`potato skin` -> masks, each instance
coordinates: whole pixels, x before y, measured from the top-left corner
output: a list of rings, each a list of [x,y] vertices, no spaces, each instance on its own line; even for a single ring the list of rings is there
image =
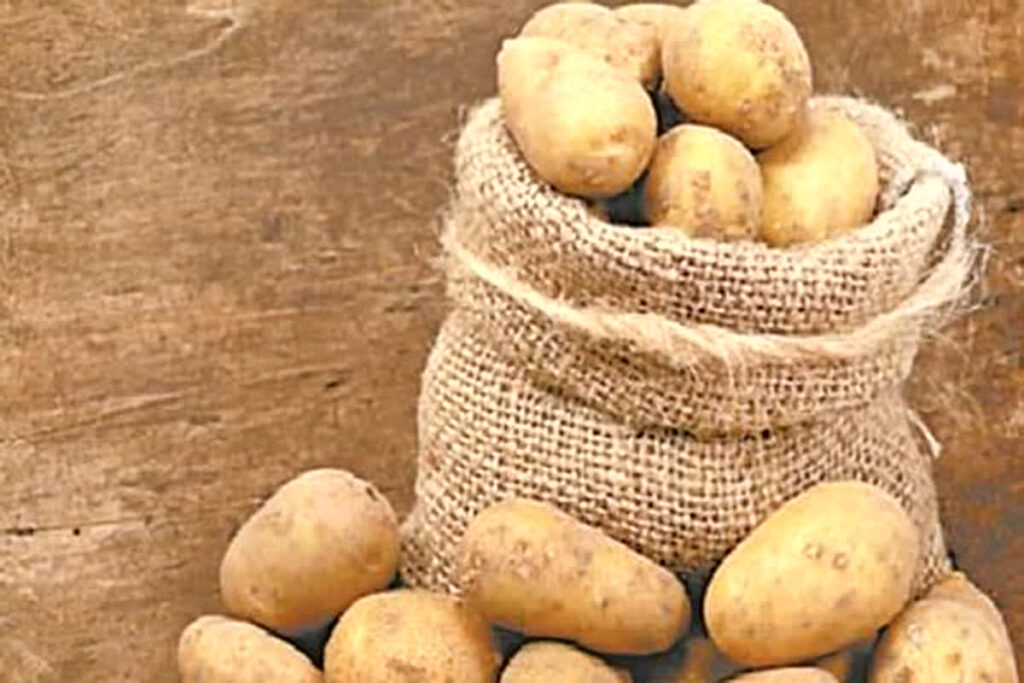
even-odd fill
[[[732,660],[754,667],[790,665],[822,656],[869,638],[899,612],[909,599],[920,556],[920,533],[898,502],[881,489],[864,483],[849,481],[818,484],[786,503],[764,521],[726,557],[713,576],[705,595],[704,616],[712,640]]]
[[[537,11],[520,30],[520,37],[546,37],[562,40],[574,47],[588,53],[612,66],[623,70],[647,88],[653,88],[660,75],[660,44],[657,30],[647,24],[636,22],[599,4],[572,2],[563,2],[550,5]]]
[[[933,587],[925,597],[908,607],[887,629],[876,651],[870,677],[871,683],[904,683],[908,681],[984,681],[988,683],[1017,683],[1018,679],[1013,648],[1002,617],[988,598],[961,575],[955,575]]]
[[[183,630],[178,643],[177,662],[181,683],[262,683],[269,681],[284,683],[321,683],[323,677],[302,652],[253,624],[217,616],[207,615],[196,619]]]
[[[404,589],[364,597],[351,606],[337,623],[326,646],[324,668],[326,683],[447,683],[454,680],[463,683],[491,683],[496,679],[500,660],[487,625],[477,613],[456,597],[419,590]]]
[[[386,588],[397,571],[399,548],[398,521],[386,499],[370,484],[343,470],[320,469],[307,472],[284,484],[241,527],[229,545],[220,567],[220,585],[223,602],[230,612],[281,632],[292,632],[327,621],[342,612],[359,597]]]
[[[647,654],[667,649],[685,633],[690,617],[690,605],[685,589],[672,573],[595,529],[581,523],[549,505],[527,500],[509,500],[484,510],[471,523],[459,545],[456,572],[463,594],[490,622],[534,636],[567,639],[597,651],[624,654]]]
[[[821,669],[810,667],[791,667],[753,672],[731,679],[736,683],[838,683],[837,679],[830,673]]]
[[[521,648],[510,660],[501,676],[500,683],[536,683],[540,682],[577,683],[631,683],[632,677],[626,672],[616,670],[597,657],[564,643],[545,641],[531,642]]]
[[[809,57],[797,31],[781,12],[756,0],[701,0],[686,9],[680,20],[673,23],[663,47],[664,84],[674,101],[693,121],[717,127],[735,136],[755,150],[770,147],[791,132],[797,124],[812,91],[811,67]]]
[[[564,193],[592,198],[610,197],[627,190],[645,169],[656,142],[657,120],[653,104],[641,85],[624,72],[552,38],[531,37],[506,40],[497,58],[499,90],[507,126],[525,158],[540,177]]]
[[[645,210],[651,225],[675,227],[690,237],[706,237],[730,241],[755,238],[760,227],[762,182],[759,168],[753,157],[739,141],[713,128],[692,124],[684,124],[675,127],[659,139],[650,165],[645,187]]]
[[[879,187],[877,161],[871,143],[857,125],[840,113],[812,106],[800,127],[776,146],[758,155],[764,186],[764,201],[761,238],[775,247],[828,239],[863,225],[869,221],[874,213]]]

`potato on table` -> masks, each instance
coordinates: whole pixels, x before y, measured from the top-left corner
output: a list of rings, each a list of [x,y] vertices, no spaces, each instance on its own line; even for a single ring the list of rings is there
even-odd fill
[[[830,673],[819,668],[807,667],[791,667],[751,672],[730,680],[736,683],[838,683],[837,679]]]
[[[324,667],[326,683],[493,683],[497,676],[500,659],[487,624],[477,613],[456,597],[417,590],[397,590],[364,597],[351,606],[337,623],[326,646]]]
[[[521,29],[520,37],[547,37],[561,40],[576,48],[586,52],[614,67],[621,69],[647,88],[652,88],[660,75],[660,46],[657,30],[647,24],[634,21],[599,4],[572,2],[563,2],[550,5],[536,12]]]
[[[500,683],[629,683],[632,679],[627,672],[616,670],[599,658],[564,643],[544,641],[538,641],[526,645],[513,656],[502,673]]]
[[[828,239],[866,224],[873,216],[879,191],[878,168],[873,147],[858,125],[839,112],[812,106],[801,126],[776,146],[758,155],[764,186],[764,199],[761,238],[771,245],[782,246]]]
[[[387,500],[370,484],[345,471],[325,469],[307,472],[285,484],[241,527],[229,545],[220,568],[220,585],[223,602],[230,612],[278,631],[291,632],[316,626],[337,616],[359,597],[388,587],[397,570],[399,549],[397,519]]]
[[[705,594],[704,617],[713,642],[731,659],[750,666],[786,666],[822,656],[870,638],[902,610],[911,596],[912,582],[919,568],[920,533],[897,500],[875,486],[851,481],[818,484],[780,507],[733,550],[715,572]]]
[[[654,107],[647,93],[638,82],[623,71],[610,66],[598,58],[551,38],[532,37],[506,40],[497,58],[499,92],[507,126],[524,157],[540,178],[564,193],[592,198],[609,197],[627,190],[645,169],[655,144],[657,123]]]
[[[672,227],[691,237],[705,237],[726,240],[752,239],[757,235],[761,221],[761,179],[759,167],[753,157],[739,141],[713,128],[701,125],[686,124],[675,127],[659,139],[650,166],[645,186],[645,208],[651,225]]]
[[[203,616],[191,623],[182,633],[178,643],[177,660],[181,683],[317,683],[321,683],[323,677],[302,652],[260,628],[251,624],[218,616]]]
[[[809,57],[797,31],[781,12],[756,0],[701,0],[685,10],[680,20],[673,23],[663,46],[664,86],[676,103],[693,121],[721,128],[755,149],[770,147],[792,131],[802,115],[812,90],[811,67]]]
[[[527,500],[509,500],[486,509],[472,521],[459,546],[456,573],[463,594],[490,622],[534,636],[572,640],[588,648],[608,653],[647,654],[667,649],[685,633],[690,617],[690,604],[684,587],[672,573],[593,528],[579,522],[551,506]]]
[[[909,606],[887,629],[876,651],[870,678],[872,683],[903,683],[907,681],[926,681],[938,683],[968,681],[978,681],[986,683],[1017,683],[1018,679],[1014,654],[1002,617],[987,598],[961,576],[955,576],[937,585],[922,599]]]

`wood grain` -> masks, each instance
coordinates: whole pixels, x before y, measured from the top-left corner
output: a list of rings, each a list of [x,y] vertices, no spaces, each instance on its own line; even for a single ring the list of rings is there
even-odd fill
[[[217,609],[216,565],[232,531],[261,498],[302,468],[344,466],[376,482],[403,512],[411,504],[418,374],[445,307],[440,279],[432,265],[438,216],[448,193],[451,141],[461,107],[493,92],[493,52],[540,1],[206,0],[156,2],[0,2],[0,366],[0,682],[171,681],[174,639],[190,618]],[[1024,277],[1024,8],[1011,1],[780,0],[812,48],[818,90],[861,94],[903,111],[923,136],[968,163],[982,211],[979,227],[993,248],[988,275],[978,292],[979,311],[934,344],[920,361],[913,395],[946,448],[937,468],[946,524],[959,561],[1005,607],[1019,649],[1024,637]]]

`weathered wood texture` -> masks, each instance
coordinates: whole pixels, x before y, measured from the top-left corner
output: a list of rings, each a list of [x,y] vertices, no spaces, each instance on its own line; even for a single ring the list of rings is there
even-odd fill
[[[0,0],[0,520],[0,682],[173,681],[172,650],[178,631],[191,617],[217,608],[216,565],[231,531],[262,496],[300,469],[322,465],[345,466],[381,485],[402,512],[411,504],[418,372],[444,309],[440,280],[431,267],[438,211],[446,198],[451,138],[460,107],[493,91],[493,55],[500,41],[540,3],[535,0],[334,0],[57,1]],[[968,162],[985,219],[981,227],[994,249],[979,301],[985,307],[925,354],[915,392],[946,449],[937,467],[949,536],[962,564],[1005,608],[1019,647],[1024,644],[1024,277],[1024,10],[1014,1],[785,0],[779,3],[801,27],[814,55],[819,90],[860,93],[906,112],[921,134]]]

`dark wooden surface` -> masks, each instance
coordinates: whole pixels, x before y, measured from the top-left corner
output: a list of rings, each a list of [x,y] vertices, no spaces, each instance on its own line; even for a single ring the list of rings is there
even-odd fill
[[[195,615],[217,609],[216,566],[231,532],[261,497],[302,468],[344,466],[378,483],[403,513],[411,503],[418,373],[444,309],[440,281],[430,263],[450,169],[450,146],[460,107],[493,92],[493,52],[539,1],[217,0],[0,3],[0,556],[0,682],[173,681],[172,650],[178,632]],[[1024,105],[1024,9],[1011,0],[863,0],[780,0],[801,29],[815,59],[818,90],[861,94],[903,111],[922,135],[968,163],[982,210],[979,228],[993,247],[988,276],[979,291],[980,311],[936,342],[921,360],[913,393],[946,449],[936,468],[948,532],[960,562],[1004,607],[1020,651],[1024,641]]]

